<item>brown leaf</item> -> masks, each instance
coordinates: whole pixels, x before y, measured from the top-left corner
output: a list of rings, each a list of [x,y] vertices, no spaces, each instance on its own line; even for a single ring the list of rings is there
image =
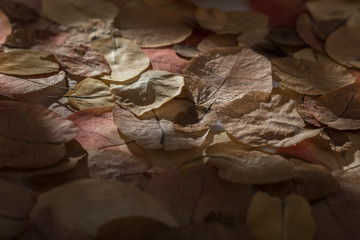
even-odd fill
[[[273,65],[273,73],[280,78],[281,82],[280,84],[285,87],[303,94],[312,95],[319,95],[331,92],[339,89],[354,82],[356,78],[344,67],[333,62],[316,62],[292,58],[288,57],[289,58],[282,58],[272,59],[271,61]]]
[[[217,48],[200,54],[191,60],[185,70],[185,87],[191,100],[197,105],[208,107],[215,102],[218,103],[225,102],[250,91],[257,91],[272,92],[271,63],[264,57],[247,48],[234,47],[232,48]]]
[[[12,21],[22,21],[26,22],[38,20],[40,16],[36,10],[22,3],[9,0],[4,0],[4,5],[0,6],[4,12],[9,18]]]
[[[245,214],[252,195],[252,191],[248,185],[235,184],[223,181],[218,177],[217,170],[207,165],[203,165],[184,169],[179,171],[168,171],[152,178],[146,190],[149,193],[157,199],[168,211],[172,213],[181,226],[185,226],[197,224],[205,222],[207,217],[212,213],[217,213],[221,216],[227,217],[232,226],[236,225],[240,226],[245,224]]]
[[[266,27],[268,23],[268,18],[264,15],[260,13],[256,12],[248,11],[233,11],[225,12],[215,8],[208,9],[202,8],[198,8],[195,14],[196,19],[200,26],[206,29],[208,29],[218,34],[239,34],[253,29]]]
[[[194,47],[189,45],[176,44],[173,46],[173,50],[175,50],[178,55],[187,58],[191,58],[197,56],[200,52],[201,51]]]
[[[248,209],[246,220],[249,233],[255,238],[260,240],[281,239],[295,239],[297,240],[310,239],[314,236],[315,230],[315,223],[312,215],[311,208],[307,201],[302,196],[291,194],[282,203],[282,200],[278,198],[269,196],[265,193],[258,192],[253,198]]]
[[[334,193],[339,189],[339,185],[336,179],[331,175],[330,171],[321,166],[314,164],[310,164],[300,160],[294,159],[290,159],[291,164],[293,165],[295,170],[299,175],[292,180],[279,183],[257,186],[258,189],[266,192],[273,196],[277,196],[281,198],[284,198],[290,194],[298,194],[302,196],[309,201],[317,200],[328,196]]]
[[[35,203],[35,199],[34,195],[29,192],[22,186],[20,184],[2,179],[0,179],[0,195],[1,193],[0,202],[0,239],[9,239],[15,236],[25,229],[28,223],[28,219],[31,211]]]
[[[77,26],[96,18],[106,21],[112,21],[116,16],[118,12],[118,8],[114,5],[108,2],[99,0],[43,0],[42,5],[42,11],[45,17],[46,17],[57,23],[68,26]]]
[[[330,35],[333,32],[337,29],[345,24],[345,20],[341,20],[333,19],[335,20],[322,21],[318,22],[313,26],[313,30],[316,35],[322,40],[325,41]]]
[[[269,33],[267,36],[268,39],[273,42],[280,45],[293,46],[295,47],[300,46],[304,46],[305,44],[299,36],[295,29],[290,27],[276,27],[278,28],[274,28],[270,29]]]
[[[182,74],[185,68],[189,61],[185,59],[179,57],[176,53],[172,48],[162,48],[158,49],[143,49],[146,55],[150,60],[152,69],[157,70],[166,71],[174,73],[178,73]]]
[[[0,92],[8,94],[24,94],[41,90],[45,88],[50,87],[64,81],[65,77],[65,72],[61,71],[56,74],[51,75],[30,77],[22,76],[13,76],[2,74],[0,74]]]
[[[22,27],[24,28],[18,28],[13,31],[11,35],[8,36],[4,45],[16,48],[30,48],[35,46],[42,47],[51,45],[52,47],[62,45],[65,41],[68,34],[65,32],[55,32],[41,29],[37,29]]]
[[[323,95],[316,101],[313,114],[317,120],[327,125],[332,128],[340,130],[352,130],[360,128],[360,111],[359,107],[360,99],[360,90],[359,92],[360,83],[355,83],[344,87],[338,90]]]
[[[214,48],[221,47],[234,47],[238,45],[236,40],[236,36],[234,35],[228,34],[224,34],[222,35],[211,35],[204,38],[197,46],[197,48],[201,51],[206,51]]]
[[[272,95],[262,92],[253,92],[245,95],[230,102],[215,106],[218,114],[219,119],[226,131],[243,143],[253,146],[262,146],[283,147],[293,145],[305,139],[318,135],[320,130],[314,129],[304,129],[305,123],[295,110],[296,102],[281,95]]]
[[[199,146],[204,142],[210,128],[205,126],[202,128],[192,129],[188,127],[182,127],[168,120],[159,118],[154,111],[149,112],[139,117],[137,117],[129,111],[120,107],[118,104],[115,104],[113,109],[114,121],[121,132],[144,148],[153,149],[158,149],[162,148],[167,151],[179,149],[186,149]]]
[[[360,3],[356,3],[355,1],[331,1],[331,3],[328,2],[330,1],[310,1],[306,3],[308,10],[311,14],[315,20],[317,22],[321,21],[334,20],[343,20],[347,19],[352,16],[353,13],[357,11],[357,10],[360,5]]]
[[[116,125],[114,124],[112,114],[112,107],[108,107],[92,108],[79,111],[69,116],[68,119],[74,122],[79,128],[79,132],[76,138],[86,150],[90,150],[113,147],[125,144],[125,140],[118,135],[118,130]]]
[[[97,236],[97,232],[101,225],[113,219],[134,216],[145,217],[157,220],[169,226],[176,226],[177,224],[173,217],[154,199],[146,193],[117,181],[110,180],[90,179],[78,181],[58,187],[40,195],[36,204],[31,214],[31,219],[46,237],[50,239],[78,239],[76,235],[93,239]],[[48,221],[48,227],[41,223],[41,221]],[[52,217],[45,216],[50,213]]]
[[[115,100],[111,94],[109,86],[99,80],[92,78],[86,78],[76,85],[73,90],[68,91],[65,96],[67,96],[69,103],[73,105],[80,110],[88,108],[99,107],[112,106]]]
[[[350,67],[360,68],[359,57],[360,59],[360,48],[358,44],[360,40],[360,28],[345,27],[341,27],[332,33],[328,38],[325,45],[325,49],[328,55],[332,58],[345,66]]]
[[[149,67],[150,62],[145,54],[137,44],[129,40],[122,38],[109,38],[105,39],[99,39],[89,45],[95,49],[101,52],[105,57],[111,67],[111,76],[105,76],[100,78],[105,82],[118,84],[121,83],[126,83],[132,81],[142,73],[146,69]]]
[[[325,52],[324,47],[324,42],[314,33],[314,29],[316,25],[308,14],[303,14],[297,19],[296,28],[297,32],[303,41],[314,49],[318,51],[323,53]]]
[[[10,22],[7,16],[0,10],[0,27],[1,31],[0,32],[0,44],[1,44],[5,43],[7,36],[11,34],[12,30],[12,27]]]
[[[111,92],[114,96],[118,104],[124,108],[134,113],[135,115],[140,116],[146,112],[150,111],[159,107],[173,98],[180,94],[183,86],[184,86],[184,81],[182,76],[172,74],[168,72],[164,71],[151,70],[142,74],[139,80],[129,85],[111,85]]]
[[[237,183],[254,184],[261,184],[278,182],[288,180],[297,176],[296,172],[288,160],[278,155],[273,155],[267,154],[249,147],[232,142],[224,142],[215,144],[206,149],[206,154],[209,164],[216,166],[219,170],[219,176],[224,180]]]
[[[47,52],[38,50],[13,50],[8,52],[0,54],[0,72],[5,74],[18,75],[32,75],[52,73],[59,71],[59,65],[51,58],[53,58],[51,54]]]
[[[2,148],[0,153],[1,157],[1,166],[36,168],[48,166],[53,164],[62,159],[65,154],[65,147],[64,142],[68,142],[76,136],[78,130],[73,122],[63,119],[58,115],[42,106],[33,104],[8,101],[0,101],[0,133],[1,131],[0,139]]]
[[[111,73],[111,69],[107,61],[103,55],[99,52],[86,46],[82,45],[72,45],[68,44],[57,47],[54,49],[49,49],[48,51],[53,53],[55,57],[64,70],[71,74],[83,77],[92,77],[100,75],[105,74],[107,75]]]
[[[119,13],[115,21],[115,25],[119,28],[122,36],[132,40],[142,47],[158,47],[165,46],[181,42],[189,36],[192,32],[192,28],[184,23],[183,18],[178,12],[167,9],[154,8],[150,7],[125,7],[120,9]]]

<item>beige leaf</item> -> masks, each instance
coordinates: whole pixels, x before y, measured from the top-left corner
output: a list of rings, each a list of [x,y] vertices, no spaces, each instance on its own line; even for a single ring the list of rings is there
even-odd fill
[[[264,57],[247,48],[234,47],[230,48],[218,48],[207,51],[192,59],[185,69],[185,87],[191,100],[197,105],[201,105],[207,107],[211,105],[215,102],[217,103],[229,101],[250,91],[258,91],[271,92],[272,88],[271,65],[269,61]]]
[[[31,214],[31,218],[34,223],[48,239],[62,239],[67,238],[71,233],[86,236],[92,239],[97,236],[97,232],[100,226],[109,221],[118,218],[134,216],[145,217],[157,220],[169,226],[177,226],[176,220],[154,199],[146,193],[117,181],[94,179],[85,179],[55,188],[39,196],[38,200]],[[40,221],[49,221],[53,223],[50,227],[43,226]],[[47,211],[51,213],[51,217],[46,215]]]
[[[206,37],[198,44],[197,48],[201,51],[206,51],[214,48],[221,47],[234,47],[238,45],[236,40],[236,36],[234,35],[228,34],[224,34],[222,35],[211,35]]]
[[[12,30],[11,22],[10,22],[8,17],[4,13],[4,12],[0,10],[0,26],[1,30],[0,37],[0,44],[1,44],[5,43],[7,36],[11,34]]]
[[[137,44],[129,40],[122,38],[108,38],[106,39],[100,39],[92,43],[90,46],[95,49],[99,51],[103,54],[110,65],[112,70],[110,77],[105,76],[100,78],[105,82],[118,84],[132,81],[138,76],[146,69],[149,67],[150,63],[149,59]]]
[[[27,77],[17,76],[13,76],[2,74],[0,74],[0,92],[8,94],[24,94],[41,90],[51,86],[55,85],[60,82],[62,82],[65,78],[65,72],[61,71],[56,74],[54,74],[43,76],[35,76]]]
[[[268,23],[268,18],[264,15],[260,13],[249,11],[235,11],[225,12],[215,8],[208,9],[202,8],[198,8],[195,14],[196,19],[200,26],[206,29],[208,29],[218,34],[239,34],[253,29],[266,27]]]
[[[77,26],[87,22],[93,19],[100,19],[106,21],[112,21],[116,16],[118,12],[118,8],[114,5],[106,1],[96,0],[42,0],[42,11],[45,16],[53,21],[63,25],[72,26]]]
[[[77,45],[65,44],[67,45],[62,45],[48,52],[52,52],[59,63],[68,73],[78,76],[85,77],[92,77],[97,76],[103,74],[111,74],[111,69],[107,61],[101,53],[95,50],[83,45]]]
[[[311,240],[315,232],[315,223],[312,215],[311,208],[307,201],[302,196],[291,194],[283,201],[278,198],[269,196],[265,193],[257,192],[251,202],[247,213],[246,222],[249,233],[255,238],[259,240]]]
[[[196,56],[201,52],[198,49],[189,45],[186,45],[176,44],[173,46],[173,50],[175,50],[178,55],[183,57],[186,58],[191,58]]]
[[[271,60],[273,67],[273,73],[282,80],[281,81],[280,85],[303,94],[312,95],[319,95],[337,90],[345,86],[353,83],[356,78],[345,67],[333,62],[316,62],[292,58],[288,57],[289,58],[279,58]]]
[[[0,152],[1,160],[0,167],[4,166],[30,168],[38,168],[51,165],[62,159],[65,154],[65,149],[64,142],[68,142],[76,136],[78,130],[74,123],[68,120],[63,119],[58,115],[45,107],[40,105],[9,101],[0,101],[0,146],[1,144]]]
[[[325,49],[328,55],[336,61],[348,67],[353,67],[360,68],[360,64],[359,60],[360,56],[360,49],[359,45],[360,37],[360,28],[345,27],[341,27],[332,33],[328,38],[325,45]]]
[[[308,60],[308,61],[324,63],[325,62],[333,62],[333,63],[335,62],[326,55],[317,51],[312,48],[305,48],[298,51],[293,54],[293,58],[304,60]]]
[[[8,52],[0,54],[0,72],[5,74],[18,75],[32,75],[52,73],[59,71],[59,66],[53,57],[50,53],[44,51],[34,50],[13,50]]]
[[[219,177],[227,181],[239,183],[253,184],[272,183],[288,180],[297,176],[296,172],[288,160],[278,155],[270,155],[246,146],[232,142],[225,142],[212,145],[206,150],[206,154],[209,164],[216,166],[219,170]]]
[[[315,104],[313,114],[317,120],[328,125],[329,127],[334,128],[340,130],[352,130],[360,128],[360,110],[359,106],[360,100],[360,90],[359,92],[360,83],[355,83],[344,87],[336,91],[329,93],[325,94],[318,99]]]
[[[226,131],[243,143],[253,146],[264,146],[281,147],[290,146],[303,140],[317,135],[320,130],[316,129],[304,129],[305,123],[295,109],[296,102],[281,95],[272,95],[262,92],[252,92],[247,94],[243,98],[238,98],[228,103],[219,104],[215,106],[218,114],[219,119]]]
[[[88,108],[96,107],[100,107],[111,106],[113,105],[114,100],[109,88],[106,84],[99,80],[92,78],[86,78],[74,87],[75,90],[71,90],[67,92],[65,96],[67,96],[70,103],[80,110]]]
[[[120,32],[124,38],[127,38],[132,40],[142,47],[158,47],[165,46],[181,42],[189,36],[192,32],[192,28],[184,23],[182,15],[178,12],[163,8],[141,7],[126,7],[121,9],[115,21],[115,25],[120,29]]]
[[[151,70],[142,74],[139,80],[129,85],[110,85],[111,92],[117,100],[117,103],[124,108],[131,111],[138,116],[142,115],[144,113],[152,110],[159,107],[173,98],[180,94],[183,86],[184,86],[184,81],[182,76],[177,75],[164,71]]]
[[[0,239],[9,239],[17,235],[26,228],[29,221],[28,218],[35,202],[35,196],[29,192],[22,186],[20,184],[2,179],[0,179],[0,231]]]
[[[139,117],[137,117],[129,111],[122,108],[117,104],[115,104],[113,109],[114,121],[117,126],[122,133],[139,144],[141,146],[148,149],[158,149],[162,148],[167,151],[179,149],[186,149],[199,146],[204,142],[210,128],[205,126],[202,128],[196,127],[196,129],[192,129],[192,126],[181,127],[180,125],[175,124],[171,121],[161,118],[153,111],[146,113]]]

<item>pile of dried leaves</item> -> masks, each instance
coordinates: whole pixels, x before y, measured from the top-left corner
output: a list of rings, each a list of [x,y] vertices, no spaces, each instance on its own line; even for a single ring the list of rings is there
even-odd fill
[[[166,0],[127,1],[123,0],[0,0],[0,182],[0,239],[38,240],[87,239],[261,239],[300,239],[360,239],[360,97],[360,1],[348,0],[302,1],[298,0],[249,0],[253,11],[226,11],[197,7],[188,1]]]

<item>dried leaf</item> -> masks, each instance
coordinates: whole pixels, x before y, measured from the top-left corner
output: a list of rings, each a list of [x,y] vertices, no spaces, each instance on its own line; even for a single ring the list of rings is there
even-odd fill
[[[290,195],[282,202],[282,200],[278,198],[269,196],[265,193],[258,192],[253,198],[249,207],[246,221],[248,230],[253,237],[260,240],[276,240],[280,239],[289,240],[291,239],[298,240],[312,239],[315,232],[315,223],[312,215],[311,208],[307,201],[302,197],[294,194]]]
[[[0,239],[9,239],[15,236],[25,229],[28,223],[28,218],[33,207],[35,203],[35,199],[34,195],[29,192],[22,186],[20,184],[2,179],[0,179],[0,195],[1,193],[0,202]]]
[[[110,65],[112,70],[110,77],[105,76],[100,78],[105,82],[118,84],[121,83],[126,83],[130,81],[134,81],[134,78],[138,77],[143,71],[149,67],[150,62],[148,58],[145,54],[137,44],[129,40],[121,38],[109,38],[105,39],[99,39],[91,44],[91,47],[99,51],[103,54]]]
[[[111,69],[104,56],[99,52],[86,46],[82,45],[72,45],[68,44],[57,47],[53,50],[49,50],[49,52],[52,52],[59,63],[64,69],[66,71],[71,74],[83,77],[92,77],[100,75],[105,74],[107,75],[111,73]]]
[[[209,128],[198,129],[194,130],[190,128],[182,127],[168,120],[159,118],[154,111],[146,113],[139,117],[137,117],[129,111],[122,108],[117,104],[115,104],[113,109],[114,121],[117,126],[122,133],[143,147],[149,149],[158,149],[162,148],[167,151],[179,149],[186,149],[199,146],[205,141]]]
[[[163,48],[159,49],[142,49],[150,60],[152,69],[157,70],[166,71],[174,73],[183,73],[184,69],[188,63],[189,61],[185,59],[179,57],[176,53],[172,48]]]
[[[225,142],[212,145],[206,150],[206,154],[209,164],[216,166],[219,170],[219,176],[226,181],[249,184],[261,184],[278,182],[288,180],[297,176],[296,172],[288,160],[278,155],[274,155],[266,154],[243,145],[232,142]]]
[[[300,160],[294,159],[289,160],[298,174],[298,176],[290,181],[283,182],[274,184],[270,184],[259,186],[257,188],[268,193],[273,196],[277,196],[283,198],[291,194],[298,194],[302,196],[309,201],[317,200],[328,196],[334,193],[339,189],[339,185],[336,179],[331,175],[330,171],[321,166],[314,164],[310,164]]]
[[[200,26],[206,29],[208,29],[218,34],[239,34],[253,29],[266,27],[268,23],[268,20],[266,16],[257,12],[247,11],[235,11],[225,12],[215,8],[208,9],[202,8],[198,8],[195,14],[196,19]]]
[[[226,217],[229,225],[236,226],[240,226],[245,224],[244,217],[253,193],[248,185],[231,183],[223,181],[219,178],[216,168],[206,165],[183,169],[178,171],[170,171],[154,176],[145,190],[158,200],[168,211],[172,213],[181,226],[186,226],[204,223],[209,215],[213,213]]]
[[[18,75],[32,75],[52,73],[59,71],[59,65],[51,58],[53,58],[51,54],[47,52],[43,51],[35,50],[13,50],[8,52],[0,54],[0,72],[5,74]]]
[[[343,20],[347,19],[352,16],[353,13],[356,12],[360,5],[360,3],[356,3],[355,1],[345,1],[330,0],[326,1],[310,1],[306,3],[308,10],[311,14],[315,20],[316,22],[332,20]]]
[[[294,26],[299,15],[300,15],[306,12],[306,9],[304,3],[307,1],[297,0],[250,0],[250,5],[252,9],[256,11],[264,14],[269,17],[269,26],[275,27],[278,26]]]
[[[192,32],[192,28],[184,23],[182,15],[177,12],[167,9],[154,8],[148,7],[126,7],[121,9],[115,21],[115,25],[119,28],[122,36],[132,40],[142,47],[158,47],[165,46],[181,42],[189,36]]]
[[[38,20],[39,16],[38,12],[34,9],[22,3],[9,0],[4,0],[4,6],[1,6],[2,9],[11,21],[22,21],[26,22]]]
[[[197,46],[197,48],[201,51],[206,51],[214,48],[221,47],[234,47],[238,45],[236,40],[236,36],[235,35],[225,34],[223,35],[211,35],[204,38]]]
[[[79,132],[76,138],[86,150],[90,150],[113,147],[125,144],[125,140],[121,138],[119,134],[116,126],[113,121],[112,114],[112,107],[103,107],[99,108],[92,108],[79,111],[69,116],[68,119],[74,122],[79,128]]]
[[[1,159],[1,166],[36,168],[44,167],[53,164],[62,159],[65,154],[65,147],[64,142],[69,141],[75,137],[78,129],[73,122],[63,119],[55,113],[40,105],[8,101],[0,101],[0,131],[1,133],[0,138],[2,147],[0,151]]]
[[[173,46],[173,48],[176,52],[179,55],[186,58],[191,58],[197,56],[200,52],[201,51],[192,46],[186,45],[177,44]]]
[[[164,6],[174,3],[175,3],[179,0],[159,0],[161,1],[157,0],[143,0],[143,2],[149,6],[159,7],[162,6],[166,5]]]
[[[316,129],[304,129],[305,123],[295,110],[296,102],[281,95],[272,95],[262,92],[253,92],[246,94],[243,98],[238,98],[230,102],[221,104],[215,106],[218,114],[219,119],[226,131],[243,143],[253,146],[261,146],[284,147],[293,145],[307,138],[316,136],[320,130]]]
[[[360,83],[354,83],[333,92],[325,94],[319,98],[315,104],[313,114],[317,120],[327,125],[332,128],[340,130],[352,130],[360,128],[360,111],[359,107],[360,97],[360,90],[359,92]]]
[[[114,5],[106,1],[96,0],[42,0],[42,11],[45,17],[46,17],[57,23],[68,26],[77,26],[87,22],[94,18],[99,19],[111,22],[116,16],[118,12],[118,8]]]
[[[100,226],[109,221],[114,219],[132,216],[147,217],[161,222],[169,226],[176,226],[177,224],[173,217],[154,199],[147,194],[132,187],[127,186],[120,182],[109,180],[89,179],[74,182],[51,190],[39,196],[38,200],[31,214],[31,219],[46,237],[50,239],[77,239],[76,234],[90,238],[96,238],[98,230]],[[48,227],[44,226],[40,221],[48,221],[53,224]],[[50,218],[45,213],[51,214]]]
[[[356,78],[350,74],[350,72],[344,67],[333,62],[320,62],[316,63],[312,61],[290,58],[279,58],[271,60],[273,67],[273,73],[282,80],[281,81],[280,85],[303,94],[314,95],[319,95],[331,92],[339,89],[354,82]]]
[[[99,80],[92,78],[87,78],[83,80],[73,88],[76,88],[67,92],[65,96],[67,95],[69,103],[73,105],[80,110],[88,108],[99,107],[112,106],[114,101],[115,101],[111,93],[108,85]]]
[[[184,81],[182,76],[172,74],[168,72],[162,71],[151,70],[142,74],[139,80],[129,85],[111,85],[111,92],[114,96],[118,104],[124,108],[131,111],[136,115],[139,116],[147,112],[160,107],[162,105],[167,102],[181,93],[182,88],[184,85]]]
[[[191,60],[185,70],[185,87],[191,100],[197,105],[201,105],[207,107],[213,104],[214,102],[219,103],[228,101],[249,91],[259,91],[272,92],[271,63],[264,57],[247,48],[233,47],[235,48],[217,48],[200,54]]]
[[[326,52],[325,51],[324,48],[324,44],[322,40],[314,33],[314,29],[316,25],[308,14],[302,14],[297,20],[296,27],[296,31],[303,41],[314,49],[322,53]]]
[[[7,16],[0,10],[0,27],[1,31],[0,32],[0,44],[1,44],[5,43],[7,36],[11,34],[12,30],[12,27],[10,22]]]
[[[293,46],[297,47],[298,46],[304,46],[305,44],[299,36],[295,29],[291,27],[278,27],[276,28],[271,28],[268,35],[267,36],[268,39],[273,42],[280,45]]]
[[[348,67],[360,68],[360,64],[359,60],[360,56],[360,48],[358,44],[360,40],[360,28],[341,27],[331,34],[328,38],[325,45],[325,49],[328,55],[336,61]]]
[[[2,74],[0,74],[0,92],[8,94],[24,94],[41,90],[45,88],[50,87],[57,84],[61,82],[65,79],[65,72],[61,71],[59,73],[52,75],[31,77],[17,76],[13,76]]]
[[[333,32],[337,29],[345,24],[345,20],[339,20],[335,19],[335,20],[322,21],[318,22],[313,26],[313,30],[316,35],[322,40],[325,41],[330,35]]]

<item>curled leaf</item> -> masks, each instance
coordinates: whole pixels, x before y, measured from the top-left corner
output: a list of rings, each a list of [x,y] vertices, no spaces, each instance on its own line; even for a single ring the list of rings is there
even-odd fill
[[[281,95],[272,95],[262,92],[252,92],[247,94],[228,103],[225,103],[215,106],[219,119],[226,131],[243,143],[253,146],[264,146],[281,147],[290,146],[310,137],[316,136],[320,130],[316,129],[304,129],[305,123],[295,109],[296,102]]]
[[[129,81],[132,81],[146,69],[149,67],[150,62],[148,58],[139,46],[135,43],[129,40],[122,38],[107,38],[105,39],[99,39],[93,42],[90,46],[95,49],[101,52],[105,57],[107,61],[111,67],[111,76],[104,76],[100,78],[105,82],[112,83],[120,84],[118,83],[125,83]]]
[[[181,93],[182,88],[184,84],[184,81],[182,76],[172,74],[168,72],[162,71],[150,70],[141,75],[140,79],[134,83],[127,85],[111,85],[111,92],[117,100],[117,103],[124,108],[131,111],[138,116],[153,109],[158,108],[162,105],[167,102]]]
[[[106,84],[99,80],[91,78],[86,78],[76,85],[73,90],[68,91],[65,96],[67,96],[70,103],[80,110],[88,108],[99,107],[112,106],[114,101],[113,97],[110,91],[110,89]]]

